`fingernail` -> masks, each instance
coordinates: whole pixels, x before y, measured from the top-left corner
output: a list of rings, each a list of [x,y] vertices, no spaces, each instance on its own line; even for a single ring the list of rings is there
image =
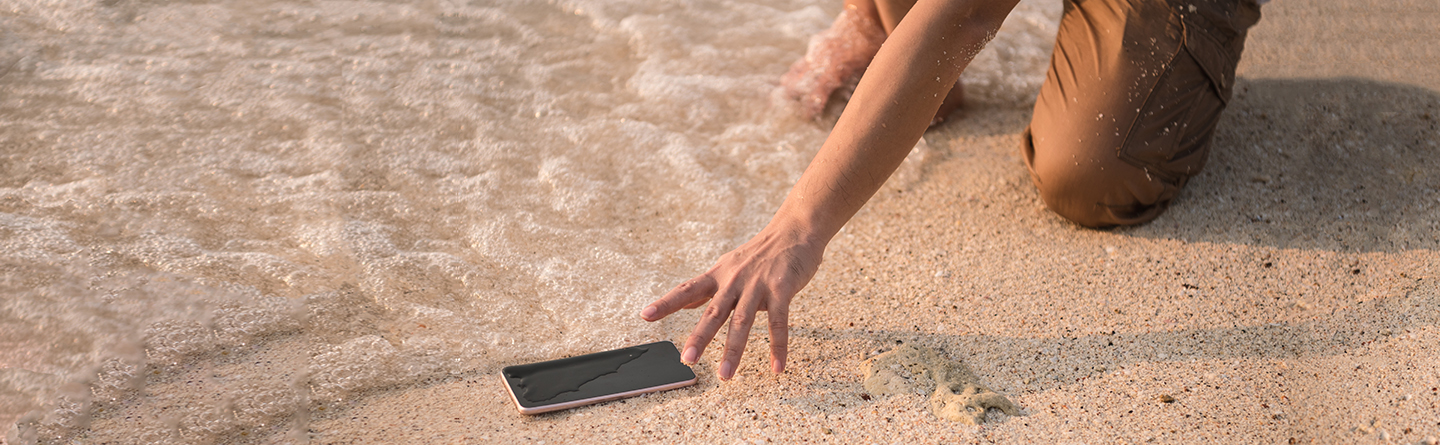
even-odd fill
[[[772,366],[772,371],[777,374],[783,373],[784,371],[784,364],[779,362],[775,362]]]
[[[641,314],[642,318],[647,319],[647,320],[653,318],[659,310],[654,306],[648,306],[642,310]]]
[[[688,347],[682,355],[682,362],[691,365],[695,364],[698,360],[699,352],[695,347]]]
[[[724,361],[721,365],[719,371],[720,378],[723,380],[728,380],[733,377],[735,365],[730,361]]]

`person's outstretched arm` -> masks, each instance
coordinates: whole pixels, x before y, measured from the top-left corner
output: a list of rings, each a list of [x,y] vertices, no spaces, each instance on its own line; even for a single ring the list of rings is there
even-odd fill
[[[736,371],[757,311],[768,310],[772,371],[783,372],[787,356],[789,302],[814,276],[829,241],[885,182],[923,134],[951,86],[955,84],[962,70],[997,30],[1018,0],[920,0],[897,26],[869,66],[831,134],[768,225],[751,240],[723,256],[709,271],[681,284],[642,310],[641,317],[653,322],[679,310],[709,304],[684,346],[682,361],[694,364],[724,323],[730,324],[718,376],[728,380]]]

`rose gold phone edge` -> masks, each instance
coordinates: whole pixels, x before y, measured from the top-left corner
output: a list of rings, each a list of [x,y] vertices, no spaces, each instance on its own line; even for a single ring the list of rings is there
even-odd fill
[[[527,408],[521,405],[518,397],[515,393],[513,388],[502,373],[499,377],[520,413],[530,415],[560,410],[636,396],[648,393],[680,388],[693,385],[698,382],[698,376],[688,380],[651,387],[638,389],[625,392],[611,394],[549,405]]]

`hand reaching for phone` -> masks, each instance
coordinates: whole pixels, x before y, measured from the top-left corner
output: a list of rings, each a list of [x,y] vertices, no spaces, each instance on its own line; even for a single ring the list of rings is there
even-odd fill
[[[769,225],[752,239],[722,257],[709,271],[676,287],[640,312],[643,319],[653,322],[684,308],[695,308],[710,303],[686,342],[681,361],[695,363],[723,324],[730,323],[719,374],[722,379],[732,378],[739,364],[757,311],[768,311],[772,370],[783,373],[788,343],[788,307],[792,297],[812,279],[822,259],[825,245],[884,183],[920,139],[972,56],[994,35],[1018,0],[917,1],[917,14],[908,14],[895,28],[875,56],[830,135],[783,202]]]
[[[685,344],[681,358],[685,363],[695,363],[723,325],[728,323],[729,327],[718,375],[725,381],[733,377],[742,357],[757,311],[767,311],[770,334],[772,371],[783,373],[787,354],[788,332],[788,307],[792,299],[813,277],[822,259],[825,243],[807,235],[805,230],[779,228],[773,223],[749,241],[723,256],[709,271],[681,284],[642,310],[641,317],[648,321],[656,321],[682,309],[693,309],[710,302]]]

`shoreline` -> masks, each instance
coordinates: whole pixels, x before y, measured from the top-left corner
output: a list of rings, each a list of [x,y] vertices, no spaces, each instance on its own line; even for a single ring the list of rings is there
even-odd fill
[[[92,280],[82,297],[114,287],[122,306],[96,298],[96,308],[199,315],[116,341],[132,361],[112,360],[92,379],[71,386],[97,394],[56,423],[85,442],[213,440],[228,443],[799,443],[1423,443],[1435,445],[1440,432],[1440,97],[1439,3],[1345,0],[1319,5],[1272,0],[1251,35],[1207,165],[1158,220],[1136,227],[1092,231],[1067,222],[1044,208],[1019,156],[1019,138],[1031,116],[1028,107],[970,106],[926,134],[922,148],[830,243],[823,267],[791,305],[790,360],[783,375],[769,373],[765,325],[758,323],[733,381],[716,378],[721,334],[701,358],[694,386],[534,416],[519,414],[498,374],[506,362],[466,368],[442,337],[416,334],[477,327],[456,289],[514,286],[512,274],[455,273],[434,263],[371,261],[363,267],[414,269],[410,274],[378,275],[396,294],[440,282],[455,289],[427,289],[438,309],[412,318],[378,316],[380,305],[397,314],[420,307],[360,294],[348,280],[362,264],[337,265],[333,284],[299,273],[262,277],[277,257],[320,267],[322,250],[348,261],[347,248],[370,247],[383,259],[404,249],[475,256],[473,240],[502,232],[462,233],[473,207],[444,207],[455,224],[426,230],[438,240],[390,238],[382,228],[419,226],[439,199],[385,212],[357,241],[319,246],[341,226],[262,224],[278,233],[213,238],[208,248],[240,258],[257,251],[263,263],[196,263],[192,275],[253,286],[262,299],[215,309],[161,297],[213,290],[170,272],[98,283],[86,269],[58,269],[7,286],[50,292],[52,282]],[[1017,417],[993,411],[980,427],[936,418],[925,395],[869,394],[860,371],[866,360],[900,344],[922,346],[965,363],[981,383],[1019,406]],[[300,174],[273,187],[324,190],[349,177],[367,209],[391,202],[365,192],[416,179],[360,168],[387,159],[355,159],[347,152],[333,154],[359,173]],[[652,325],[640,325],[636,300],[597,305],[588,327],[632,321],[646,330],[615,329],[626,340],[683,342],[699,314],[689,310]],[[167,211],[192,215],[197,234],[246,228],[210,223],[209,207],[177,198],[149,203],[135,197],[136,213]],[[556,161],[533,167],[556,181],[615,182]],[[612,209],[568,194],[573,226],[604,220]],[[294,216],[342,205],[316,199],[316,208],[235,208],[285,222]],[[151,246],[185,264],[202,250],[183,238]],[[566,337],[560,320],[514,325],[552,343]],[[656,284],[573,280],[576,296],[623,284],[641,295]],[[646,276],[667,276],[707,251],[695,249],[655,261],[669,268]],[[657,243],[629,231],[610,249],[644,251]],[[744,155],[783,173],[786,163],[757,144]],[[564,315],[545,304],[505,308],[508,314]],[[319,247],[289,244],[291,227],[313,231]],[[96,237],[118,237],[125,230],[96,215]],[[696,213],[750,212],[757,207],[695,206]],[[454,140],[485,136],[473,128],[455,127]],[[473,360],[487,360],[484,338],[474,339]],[[314,138],[275,124],[287,141]],[[631,103],[640,117],[688,109],[645,110]],[[755,221],[717,223],[716,234]],[[692,204],[635,200],[619,206]],[[596,38],[618,54],[628,43]],[[448,192],[487,190],[482,180]],[[501,174],[535,174],[521,164]],[[557,262],[555,277],[578,270]],[[17,194],[2,203],[25,211]],[[413,196],[442,195],[420,186]],[[468,168],[458,177],[486,179]],[[565,210],[540,201],[538,211]],[[756,180],[782,181],[779,172]]]

